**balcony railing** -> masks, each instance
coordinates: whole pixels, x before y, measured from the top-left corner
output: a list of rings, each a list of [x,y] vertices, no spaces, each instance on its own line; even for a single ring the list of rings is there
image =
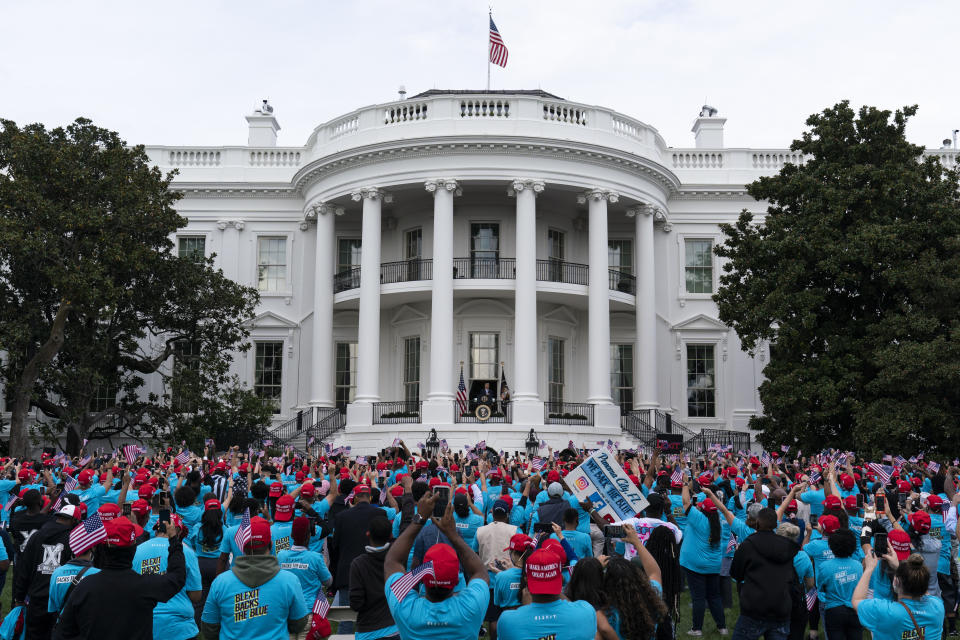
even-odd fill
[[[373,403],[373,424],[421,423],[422,401],[399,401],[397,402],[379,402]]]
[[[512,423],[512,402],[506,402],[504,403],[499,403],[493,408],[491,416],[487,420],[483,421],[476,417],[473,411],[461,413],[455,405],[454,409],[455,423],[504,423],[508,424]]]
[[[554,259],[537,259],[536,276],[537,281],[555,282],[579,285],[589,285],[589,273],[588,266],[584,264],[572,263]]]
[[[580,425],[594,426],[594,405],[585,403],[547,402],[544,405],[544,416],[545,424]]]
[[[453,258],[453,279],[516,279],[516,264],[514,258],[505,258],[468,257],[466,258]]]
[[[334,277],[334,294],[360,287],[360,276],[361,268],[358,266],[337,273]]]
[[[613,291],[618,291],[632,295],[636,295],[636,280],[635,276],[613,269],[609,269],[609,289]]]
[[[317,443],[322,442],[327,439],[335,433],[345,427],[345,415],[337,408],[321,408],[317,407],[317,420],[315,428],[311,430],[311,434]]]
[[[700,433],[689,439],[685,439],[684,448],[687,452],[699,454],[712,450],[723,450],[728,448],[732,452],[749,451],[751,444],[751,437],[749,432],[745,432],[719,429],[703,429]]]
[[[381,264],[381,274],[380,278],[381,284],[430,280],[432,279],[432,259],[411,259],[403,261],[385,263]]]
[[[638,440],[641,446],[652,448],[655,446],[656,438],[656,430],[650,423],[650,410],[641,410],[637,411],[630,411],[621,417],[621,428]]]

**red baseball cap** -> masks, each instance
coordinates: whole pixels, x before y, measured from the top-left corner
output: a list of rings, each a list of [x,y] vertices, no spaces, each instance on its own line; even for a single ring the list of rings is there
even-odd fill
[[[713,481],[712,474],[701,474],[697,479],[698,482],[702,487],[711,485]]]
[[[98,513],[102,522],[106,522],[114,519],[120,516],[121,511],[119,506],[114,503],[105,503],[98,508]]]
[[[553,538],[549,538],[541,544],[541,549],[549,551],[559,558],[562,564],[566,564],[568,559],[567,555],[560,542]]]
[[[280,522],[290,521],[293,516],[295,501],[293,497],[289,495],[282,495],[277,501],[274,516],[274,520]]]
[[[215,498],[210,498],[204,501],[204,511],[220,510],[222,506],[219,500]]]
[[[360,484],[355,487],[354,492],[355,495],[360,494],[370,494],[371,490],[370,486],[365,484]]]
[[[315,486],[311,483],[306,483],[301,486],[300,491],[300,496],[311,497],[315,495]]]
[[[504,551],[515,551],[521,553],[535,546],[533,539],[525,534],[519,533],[512,536],[510,540],[509,545]]]
[[[926,512],[918,511],[908,515],[908,519],[913,529],[922,535],[928,533],[931,528],[931,518]]]
[[[139,498],[144,499],[150,499],[155,491],[155,487],[151,484],[144,484],[139,487],[138,494]]]
[[[131,511],[137,514],[142,515],[150,512],[151,508],[148,502],[142,499],[138,499],[132,503],[131,507]]]
[[[547,474],[547,482],[559,482],[560,478],[560,475],[558,471],[552,468]]]
[[[842,508],[842,503],[839,497],[835,495],[828,495],[822,502],[822,506],[827,509]]]
[[[912,491],[912,486],[910,482],[903,480],[898,480],[897,483],[898,491],[901,493],[908,493]]]
[[[561,593],[563,585],[562,574],[562,561],[553,551],[543,547],[530,555],[527,559],[524,566],[528,589],[531,594],[557,595]]]
[[[103,523],[106,531],[106,543],[111,546],[120,547],[132,547],[137,536],[135,526],[126,518],[117,518]]]
[[[698,504],[702,511],[710,513],[711,512],[715,512],[718,510],[716,505],[711,498],[707,498]]]
[[[840,528],[840,523],[838,517],[831,515],[825,515],[827,516],[822,516],[818,519],[818,523],[824,535],[829,535],[839,530]]]
[[[421,460],[416,463],[415,468],[418,469],[422,469],[427,468],[429,467],[429,463],[425,460]]]
[[[68,504],[60,508],[57,514],[77,520],[81,520],[83,516],[83,511],[79,505],[74,505]]]
[[[840,475],[840,484],[844,489],[849,490],[853,488],[855,484],[855,479],[848,474],[845,473]]]
[[[455,587],[459,578],[459,562],[456,552],[449,544],[439,543],[430,547],[423,557],[423,562],[433,562],[433,575],[427,575],[422,582],[428,587],[439,587],[451,589]]]
[[[908,533],[899,529],[893,529],[888,534],[888,541],[891,547],[895,552],[899,561],[904,561],[911,555],[911,541]]]
[[[244,551],[251,550],[257,548],[269,547],[271,544],[271,538],[270,523],[261,517],[258,516],[251,519],[251,540],[244,546]]]
[[[431,489],[438,485],[442,483],[442,480],[438,477],[434,477],[430,479],[428,484]]]
[[[929,508],[938,509],[946,502],[935,494],[930,494],[926,499],[926,504]]]
[[[785,509],[785,512],[794,512],[794,513],[798,511],[798,504],[796,500],[790,500],[788,504]]]
[[[272,497],[279,497],[283,495],[283,484],[279,482],[275,482],[270,485],[269,496]]]
[[[81,471],[77,478],[78,482],[82,485],[89,484],[95,475],[95,471],[91,469],[86,469]]]
[[[858,508],[856,495],[850,495],[843,499],[843,504],[846,510],[857,510]]]
[[[404,494],[404,490],[402,486],[398,484],[391,487],[390,492],[394,497],[398,497]]]

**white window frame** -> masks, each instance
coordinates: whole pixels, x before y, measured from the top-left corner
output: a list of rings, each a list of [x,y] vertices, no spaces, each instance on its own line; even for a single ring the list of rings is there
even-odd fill
[[[269,231],[265,230],[256,232],[253,239],[252,280],[252,286],[258,290],[261,298],[276,297],[292,297],[294,289],[294,280],[293,234],[288,231]],[[261,238],[283,238],[285,242],[285,255],[286,267],[285,286],[279,291],[269,291],[259,290],[259,248]]]
[[[718,291],[718,262],[713,250],[720,242],[720,237],[709,233],[688,233],[686,234],[677,234],[677,239],[678,289],[678,299],[682,301],[691,300],[712,300],[712,296]],[[696,241],[709,241],[711,245],[711,274],[712,280],[710,293],[687,293],[686,288],[686,267],[685,252],[687,240]]]
[[[681,410],[682,421],[701,426],[722,426],[726,424],[728,386],[727,381],[728,347],[728,335],[726,331],[697,328],[674,329],[674,348],[679,366],[676,370],[676,389],[681,390],[681,398],[674,397]],[[687,344],[696,345],[712,345],[714,349],[715,375],[714,387],[715,391],[715,417],[690,417],[687,412]]]
[[[210,256],[210,237],[208,233],[204,232],[191,232],[185,229],[183,232],[179,233],[175,236],[174,249],[175,253],[179,257],[180,240],[190,238],[204,238],[204,253],[203,258],[205,259]]]
[[[295,372],[291,363],[283,362],[289,359],[288,348],[288,341],[283,337],[266,334],[251,337],[252,347],[250,351],[250,372],[249,377],[251,390],[256,394],[256,351],[258,343],[280,343],[281,347],[280,355],[281,361],[281,370],[280,393],[278,411],[272,414],[274,419],[287,415],[285,397],[289,379]]]

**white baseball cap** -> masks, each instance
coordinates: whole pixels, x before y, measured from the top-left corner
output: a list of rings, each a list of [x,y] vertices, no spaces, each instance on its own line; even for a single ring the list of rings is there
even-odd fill
[[[62,515],[78,520],[82,520],[82,512],[78,506],[69,504],[60,508],[57,515]]]

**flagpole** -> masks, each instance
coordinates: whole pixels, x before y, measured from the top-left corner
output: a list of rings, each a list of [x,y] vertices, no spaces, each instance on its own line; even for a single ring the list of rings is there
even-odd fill
[[[492,21],[492,6],[489,7],[488,18],[489,18],[487,31],[488,37],[487,71],[487,91],[490,91],[491,68],[490,55],[490,33],[489,22]]]

